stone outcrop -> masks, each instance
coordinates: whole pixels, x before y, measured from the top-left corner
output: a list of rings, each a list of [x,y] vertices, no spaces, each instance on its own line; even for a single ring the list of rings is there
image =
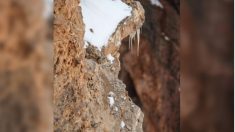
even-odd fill
[[[104,131],[108,132],[125,131],[141,132],[142,131],[143,114],[140,108],[134,104],[128,95],[123,82],[118,79],[118,75],[120,68],[120,64],[118,59],[119,55],[118,50],[122,39],[133,32],[140,28],[144,20],[144,11],[139,2],[129,1],[129,5],[133,7],[132,15],[121,22],[117,28],[114,34],[110,37],[108,45],[100,51],[94,46],[90,45],[86,48],[84,48],[84,42],[83,38],[84,34],[84,23],[83,25],[81,10],[79,6],[79,1],[75,0],[56,0],[54,6],[54,53],[55,51],[54,60],[54,122],[54,127],[55,131],[79,131],[83,132],[92,131]],[[112,64],[106,57],[107,54],[111,54],[116,58]]]

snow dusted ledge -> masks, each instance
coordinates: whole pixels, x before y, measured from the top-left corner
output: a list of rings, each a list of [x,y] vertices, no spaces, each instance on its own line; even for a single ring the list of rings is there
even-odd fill
[[[132,7],[128,6],[125,2],[124,4],[121,0],[81,0],[80,6],[81,6],[82,13],[83,19],[85,26],[85,33],[84,37],[85,43],[85,47],[89,43],[97,47],[99,50],[108,43],[109,39],[113,33],[114,33],[117,28],[118,24],[124,19],[131,15]]]
[[[129,36],[130,44],[131,48],[133,44],[137,44],[135,46],[137,51],[137,55],[139,54],[140,30],[144,22],[145,18],[144,14],[144,10],[140,2],[132,0],[81,0],[79,5],[81,8],[82,17],[85,28],[84,39],[84,48],[86,48],[86,51],[89,52],[93,49],[96,50],[97,55],[100,54],[104,55],[110,63],[115,65],[119,63],[118,59],[120,55],[118,51],[121,44],[121,40]],[[132,44],[132,40],[138,40],[133,43]],[[96,59],[101,57],[92,57]]]

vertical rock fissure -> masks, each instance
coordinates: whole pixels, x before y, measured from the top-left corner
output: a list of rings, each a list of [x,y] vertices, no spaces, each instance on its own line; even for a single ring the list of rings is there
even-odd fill
[[[130,78],[130,74],[126,71],[124,67],[122,67],[119,73],[119,76],[118,76],[120,80],[122,80],[125,85],[126,85],[126,89],[128,92],[128,96],[132,99],[134,103],[140,107],[142,110],[142,105],[140,99],[138,95],[133,81],[131,77]],[[119,55],[122,56],[119,58],[122,58],[123,54]],[[122,61],[121,63],[123,63]]]

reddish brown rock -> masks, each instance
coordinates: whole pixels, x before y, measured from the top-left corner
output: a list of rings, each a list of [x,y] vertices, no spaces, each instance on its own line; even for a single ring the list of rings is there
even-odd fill
[[[179,17],[178,11],[179,7],[178,3],[166,1],[161,1],[163,8],[161,8],[155,5],[151,5],[150,1],[146,0],[142,0],[141,3],[145,10],[145,22],[142,28],[140,43],[140,52],[139,57],[136,52],[136,46],[131,50],[128,49],[128,40],[125,40],[120,50],[121,51],[121,55],[120,59],[122,66],[119,78],[123,80],[127,87],[129,94],[142,108],[145,114],[144,123],[144,131],[149,132],[175,132],[179,131],[180,117],[179,100],[180,102],[179,61]]]
[[[181,39],[182,49],[181,47],[182,67],[181,73],[182,78],[181,107],[181,126],[182,132],[226,132],[232,132],[234,128],[234,112],[233,102],[234,90],[233,76],[234,72],[233,55],[234,50],[233,11],[233,0],[225,0],[227,1],[214,0],[200,1],[196,0],[183,0],[183,3],[181,7],[182,16],[181,27]]]

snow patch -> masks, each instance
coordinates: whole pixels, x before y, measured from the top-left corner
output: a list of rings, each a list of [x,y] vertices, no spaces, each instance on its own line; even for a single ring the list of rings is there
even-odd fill
[[[158,0],[150,0],[151,4],[154,5],[155,5],[161,8],[164,8],[160,1]]]
[[[113,97],[108,97],[110,106],[112,107],[114,105],[114,101],[115,102]]]
[[[113,106],[115,101],[114,102],[114,97],[112,96],[116,95],[111,91],[108,93],[108,97],[110,106],[111,108]]]
[[[120,0],[81,0],[80,3],[83,19],[83,21],[85,25],[85,31],[84,40],[87,41],[98,48],[100,50],[102,49],[101,48],[107,44],[110,37],[115,31],[118,25],[122,20],[131,15],[132,8]]]
[[[125,124],[122,120],[120,126],[122,128],[126,127],[125,126]]]
[[[114,61],[114,57],[110,54],[109,55],[108,53],[107,58],[112,64]]]

